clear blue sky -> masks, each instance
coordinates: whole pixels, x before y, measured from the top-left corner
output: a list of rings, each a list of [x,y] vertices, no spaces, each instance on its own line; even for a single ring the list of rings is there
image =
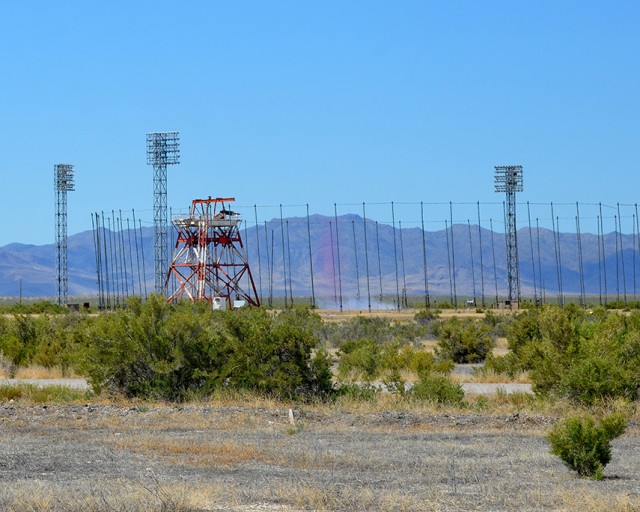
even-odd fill
[[[502,201],[493,191],[493,165],[523,164],[525,185],[520,201],[634,203],[638,201],[640,156],[640,3],[633,1],[501,1],[371,1],[187,1],[27,2],[3,2],[0,8],[0,104],[1,246],[14,241],[39,244],[54,241],[53,165],[57,163],[75,163],[77,190],[69,194],[69,234],[91,228],[91,211],[136,208],[148,222],[153,218],[152,168],[146,165],[145,133],[155,131],[181,131],[181,164],[169,168],[169,204],[175,208],[187,207],[192,198],[211,196],[237,197],[237,205],[310,205],[311,212],[332,213],[334,203]]]

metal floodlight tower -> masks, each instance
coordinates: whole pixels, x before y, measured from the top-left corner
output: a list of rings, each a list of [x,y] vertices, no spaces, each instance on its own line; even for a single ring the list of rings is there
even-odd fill
[[[56,248],[57,272],[57,285],[58,305],[62,305],[67,303],[68,291],[68,272],[67,249],[67,192],[74,191],[74,165],[66,164],[56,164],[54,167],[54,188],[56,196],[56,236],[55,240]]]
[[[516,214],[516,192],[523,192],[523,167],[519,166],[495,166],[495,192],[506,192],[505,215],[505,235],[507,262],[508,284],[508,299],[510,304],[519,303],[520,299],[520,288],[518,258]]]
[[[162,294],[164,290],[164,284],[168,263],[168,230],[167,207],[167,166],[179,164],[179,132],[155,132],[147,134],[146,140],[147,144],[147,164],[152,165],[154,170],[154,277],[156,293]]]
[[[172,221],[177,233],[177,239],[173,256],[166,278],[165,285],[169,285],[171,278],[175,278],[176,287],[167,300],[174,301],[185,297],[193,301],[202,301],[210,303],[214,308],[220,308],[224,299],[228,308],[234,307],[234,300],[244,301],[257,307],[260,303],[254,281],[248,263],[248,258],[241,239],[239,226],[241,222],[240,215],[230,210],[227,204],[236,200],[232,198],[214,198],[198,199],[193,201],[188,215],[175,215]]]

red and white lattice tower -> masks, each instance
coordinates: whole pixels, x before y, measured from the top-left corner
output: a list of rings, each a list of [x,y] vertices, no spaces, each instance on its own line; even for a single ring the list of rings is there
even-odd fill
[[[220,307],[223,300],[229,309],[244,302],[258,307],[259,300],[240,234],[239,226],[241,222],[240,215],[230,210],[227,205],[236,199],[230,198],[209,199],[194,199],[188,216],[180,215],[173,217],[172,222],[177,231],[177,238],[173,255],[166,281],[167,289],[174,282],[173,293],[168,294],[168,300],[172,301],[187,298],[193,301],[206,301],[216,308]]]

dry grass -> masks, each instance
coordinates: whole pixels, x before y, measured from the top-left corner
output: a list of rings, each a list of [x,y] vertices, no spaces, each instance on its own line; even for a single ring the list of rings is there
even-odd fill
[[[20,379],[54,379],[77,378],[79,377],[70,369],[64,370],[59,367],[48,368],[38,365],[29,365],[31,366],[18,368],[16,372],[15,378]]]
[[[500,337],[496,339],[496,344],[492,352],[494,356],[498,357],[506,355],[509,351],[508,346],[508,339],[504,337]]]
[[[137,435],[118,436],[114,444],[116,448],[129,450],[135,453],[151,454],[169,458],[173,462],[195,467],[218,466],[232,467],[256,461],[267,462],[277,462],[263,453],[255,446],[233,442],[220,442],[216,441],[206,444],[189,439],[176,439],[164,436],[151,436],[144,433]]]
[[[426,404],[415,404],[403,410],[391,395],[371,404],[347,403],[306,405],[295,410],[296,431],[289,431],[288,409],[281,404],[273,410],[266,402],[253,409],[239,404],[220,406],[204,404],[121,406],[21,407],[2,412],[4,438],[0,436],[3,484],[0,490],[0,510],[62,512],[221,510],[310,511],[518,510],[595,510],[632,511],[638,498],[638,427],[633,427],[619,440],[606,481],[597,483],[578,479],[549,453],[544,436],[554,420],[548,416],[440,408]],[[514,411],[514,403],[502,396],[504,411]],[[559,404],[553,414],[568,406]],[[611,408],[626,406],[618,401]],[[20,470],[23,478],[13,476]]]
[[[406,309],[398,310],[394,309],[382,310],[376,310],[368,311],[367,309],[361,310],[342,310],[344,311],[319,309],[314,311],[326,322],[335,323],[347,321],[357,317],[374,318],[388,318],[394,321],[408,321],[413,320],[414,316],[420,310],[414,309]]]
[[[512,378],[505,374],[499,374],[490,369],[483,368],[479,371],[475,371],[470,374],[451,374],[450,377],[452,381],[460,383],[488,383],[507,384],[511,383],[526,384],[530,384],[531,380],[527,372],[522,372]]]

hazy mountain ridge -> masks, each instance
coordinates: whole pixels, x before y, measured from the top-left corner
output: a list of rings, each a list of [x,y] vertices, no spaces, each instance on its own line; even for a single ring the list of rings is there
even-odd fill
[[[429,293],[448,297],[454,289],[457,295],[470,295],[494,297],[497,283],[499,295],[507,293],[505,235],[476,225],[454,224],[453,229],[423,232],[418,227],[400,228],[366,219],[366,224],[361,216],[349,214],[337,218],[318,215],[269,220],[257,226],[241,227],[241,233],[259,294],[283,295],[284,285],[295,295],[311,295],[311,265],[313,265],[313,284],[317,296],[332,296],[341,291],[344,296],[361,297],[401,293],[423,295],[425,287],[424,262],[426,257]],[[565,294],[578,294],[580,290],[580,268],[577,235],[573,233],[554,233],[550,230],[521,228],[518,232],[518,245],[522,294],[532,296],[535,290],[540,296],[542,283],[546,294],[556,294],[561,286]],[[597,294],[606,287],[610,295],[627,293],[631,297],[640,281],[638,242],[633,236],[610,232],[600,239],[597,235],[585,233],[581,237],[584,284],[586,294]],[[55,244],[35,245],[13,243],[0,248],[0,295],[18,297],[21,283],[23,296],[56,296]],[[107,230],[100,235],[115,239],[115,247],[125,247],[120,253],[102,245],[100,261],[120,264],[120,275],[127,271],[127,282],[119,285],[130,294],[153,290],[153,228],[147,227],[135,232],[112,233]],[[69,295],[97,295],[95,239],[92,230],[68,236],[68,261]],[[600,241],[604,240],[604,260]],[[556,253],[556,240],[561,250]]]

